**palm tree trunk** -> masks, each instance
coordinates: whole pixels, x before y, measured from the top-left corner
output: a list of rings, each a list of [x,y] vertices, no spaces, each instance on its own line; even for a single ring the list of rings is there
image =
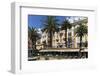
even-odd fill
[[[67,29],[65,29],[65,45],[67,49]]]
[[[82,36],[80,36],[80,46],[79,53],[79,57],[81,57],[81,53],[82,45]]]
[[[74,48],[76,48],[75,43],[76,45],[76,41],[75,38],[76,40],[75,33],[75,25],[74,28],[74,41],[73,39],[74,43]]]
[[[36,48],[36,37],[35,39],[35,50]]]

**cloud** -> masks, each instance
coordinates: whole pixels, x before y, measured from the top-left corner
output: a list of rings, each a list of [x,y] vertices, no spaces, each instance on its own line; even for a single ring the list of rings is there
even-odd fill
[[[37,29],[39,34],[42,34],[41,28],[39,28]]]
[[[67,16],[66,19],[71,23],[75,23],[73,22],[78,21],[84,19],[86,17],[80,16],[72,16],[68,18]]]

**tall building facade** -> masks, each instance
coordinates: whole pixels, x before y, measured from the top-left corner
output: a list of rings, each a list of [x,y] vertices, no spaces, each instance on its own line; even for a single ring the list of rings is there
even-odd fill
[[[79,48],[80,40],[80,38],[76,36],[75,31],[76,28],[80,26],[81,25],[77,25],[81,22],[83,22],[84,25],[87,26],[87,22],[88,23],[86,18],[82,18],[84,19],[81,19],[75,22],[71,23],[73,25],[71,29],[67,29],[67,47],[66,47],[65,42],[66,41],[65,38],[65,30],[59,30],[59,32],[54,32],[53,36],[52,37],[52,48],[74,48]],[[36,46],[37,49],[42,49],[49,48],[50,42],[50,36],[48,32],[44,31],[44,33],[43,31],[41,37],[38,41],[37,39]],[[85,45],[88,40],[87,37],[88,39],[88,35],[84,35],[82,38],[82,47],[86,47],[85,48],[87,47]]]

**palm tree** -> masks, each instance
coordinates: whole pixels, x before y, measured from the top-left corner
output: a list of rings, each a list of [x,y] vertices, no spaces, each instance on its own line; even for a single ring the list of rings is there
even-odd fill
[[[39,37],[39,34],[38,34],[36,29],[32,27],[28,27],[28,36],[29,40],[33,41],[32,42],[32,45],[33,49],[36,49],[36,41]]]
[[[86,24],[85,26],[82,22],[79,24],[80,26],[76,28],[76,32],[75,30],[76,36],[78,36],[80,39],[80,45],[79,48],[80,46],[79,53],[81,53],[82,45],[82,37],[88,33],[88,30]]]
[[[52,49],[52,40],[54,32],[58,29],[58,25],[57,27],[58,23],[58,18],[57,20],[55,16],[47,16],[43,23],[44,29],[43,27],[43,31],[44,31],[48,32],[49,36],[48,38],[50,38],[50,43],[49,45]]]
[[[67,29],[71,29],[72,26],[68,20],[64,20],[62,24],[62,27],[61,27],[64,31],[65,29],[65,45],[67,48]]]
[[[28,38],[32,37],[31,36],[31,28],[32,27],[28,26]]]

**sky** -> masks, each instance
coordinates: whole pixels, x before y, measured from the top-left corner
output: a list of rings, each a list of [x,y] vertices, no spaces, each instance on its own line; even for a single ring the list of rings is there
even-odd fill
[[[36,28],[37,30],[38,28],[42,28],[43,27],[43,23],[42,23],[44,18],[45,20],[46,16],[43,16],[43,15],[28,15],[28,26]],[[61,23],[62,21],[64,21],[65,18],[66,18],[65,16],[56,16],[57,19],[59,20],[58,22]],[[67,17],[68,17],[68,16]]]
[[[43,20],[47,17],[44,15],[28,15],[28,26],[32,27],[36,29],[42,29],[43,27]],[[69,20],[70,24],[71,22],[72,24],[75,19],[76,21],[80,19],[78,18],[85,18],[81,16],[56,16],[56,18],[60,21],[58,21],[60,25],[64,20],[65,19]]]

